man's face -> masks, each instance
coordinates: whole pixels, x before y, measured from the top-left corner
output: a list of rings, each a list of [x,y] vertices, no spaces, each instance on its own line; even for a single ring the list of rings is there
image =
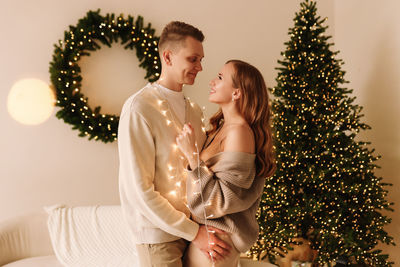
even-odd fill
[[[171,69],[175,79],[177,83],[182,84],[193,85],[198,72],[202,71],[201,61],[204,56],[203,47],[201,42],[189,36],[188,36],[179,48],[177,48],[175,52],[172,52],[171,57],[172,68]]]

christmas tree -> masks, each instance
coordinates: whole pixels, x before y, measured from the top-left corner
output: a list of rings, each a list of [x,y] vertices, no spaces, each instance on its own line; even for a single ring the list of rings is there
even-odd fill
[[[371,128],[360,120],[362,107],[353,103],[356,97],[351,97],[352,90],[344,88],[344,72],[340,69],[343,62],[335,57],[338,53],[330,50],[332,44],[328,42],[330,37],[323,35],[328,27],[323,25],[325,20],[316,15],[316,3],[308,0],[301,4],[301,11],[295,14],[294,27],[289,30],[290,40],[285,43],[287,50],[281,53],[284,59],[277,61],[280,64],[276,87],[270,89],[275,98],[272,104],[277,170],[274,176],[267,179],[258,214],[260,229],[260,238],[250,252],[254,258],[261,259],[267,258],[274,263],[279,252],[289,251],[300,237],[309,241],[311,248],[318,253],[314,260],[315,264],[331,264],[339,259],[346,258],[348,263],[375,266],[391,266],[393,262],[388,262],[388,257],[375,247],[379,242],[394,245],[393,239],[382,229],[392,220],[380,212],[384,210],[393,211],[385,198],[388,192],[385,188],[388,184],[382,182],[382,178],[375,176],[374,171],[378,166],[374,163],[380,158],[373,155],[374,150],[368,148],[369,142],[358,141],[356,137],[359,131]]]

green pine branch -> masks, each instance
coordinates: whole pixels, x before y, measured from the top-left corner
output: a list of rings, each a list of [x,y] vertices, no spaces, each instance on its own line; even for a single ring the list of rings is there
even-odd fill
[[[287,49],[281,53],[283,59],[278,61],[277,85],[271,91],[275,97],[272,106],[274,116],[273,121],[277,166],[275,175],[267,179],[259,210],[257,214],[260,226],[260,236],[258,241],[249,253],[259,259],[267,258],[274,263],[277,256],[282,256],[278,249],[289,249],[295,238],[301,237],[309,240],[313,249],[319,251],[315,262],[321,264],[330,264],[340,257],[346,257],[350,262],[375,266],[391,266],[387,256],[375,248],[378,243],[382,243],[394,245],[393,238],[384,231],[384,226],[390,223],[391,219],[381,214],[383,210],[392,211],[392,203],[388,203],[386,199],[388,191],[384,188],[390,184],[382,183],[382,179],[375,176],[374,171],[378,167],[375,163],[380,157],[373,155],[374,150],[369,148],[369,142],[357,141],[357,134],[362,130],[371,129],[362,120],[362,107],[354,104],[355,98],[351,96],[352,91],[344,87],[347,82],[344,78],[345,73],[341,68],[343,61],[336,58],[338,52],[331,51],[330,36],[324,36],[327,27],[323,25],[325,20],[317,16],[316,2],[306,1],[301,4],[301,10],[295,16],[294,27],[289,30],[290,40],[285,43]]]

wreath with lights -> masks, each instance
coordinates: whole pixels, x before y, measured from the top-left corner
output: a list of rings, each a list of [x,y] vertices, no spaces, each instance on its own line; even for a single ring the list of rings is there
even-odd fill
[[[106,143],[117,140],[117,135],[119,116],[107,114],[100,114],[101,108],[99,105],[93,109],[88,106],[88,98],[81,93],[81,87],[82,81],[81,70],[78,63],[82,56],[89,56],[91,51],[95,51],[101,48],[100,43],[111,47],[111,43],[120,41],[126,49],[136,50],[136,55],[140,63],[139,66],[146,70],[146,75],[144,78],[151,82],[157,80],[161,70],[161,65],[158,55],[158,42],[159,38],[154,35],[155,30],[151,27],[151,22],[145,27],[143,24],[143,18],[139,15],[136,20],[131,16],[126,19],[121,15],[117,17],[113,14],[100,15],[100,10],[87,12],[86,16],[80,19],[76,26],[69,26],[69,30],[64,32],[64,41],[60,40],[58,44],[55,44],[55,49],[53,55],[53,59],[50,63],[50,68],[51,82],[55,90],[57,100],[55,105],[61,108],[56,114],[57,118],[62,119],[66,123],[73,125],[73,129],[79,130],[79,136],[102,141]]]

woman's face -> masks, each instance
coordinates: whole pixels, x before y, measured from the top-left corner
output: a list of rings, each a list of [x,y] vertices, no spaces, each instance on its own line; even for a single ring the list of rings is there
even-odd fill
[[[233,88],[232,79],[235,72],[234,68],[233,63],[229,63],[224,65],[218,74],[210,83],[209,101],[218,104],[222,104],[232,102],[232,96],[234,91],[238,89]]]

